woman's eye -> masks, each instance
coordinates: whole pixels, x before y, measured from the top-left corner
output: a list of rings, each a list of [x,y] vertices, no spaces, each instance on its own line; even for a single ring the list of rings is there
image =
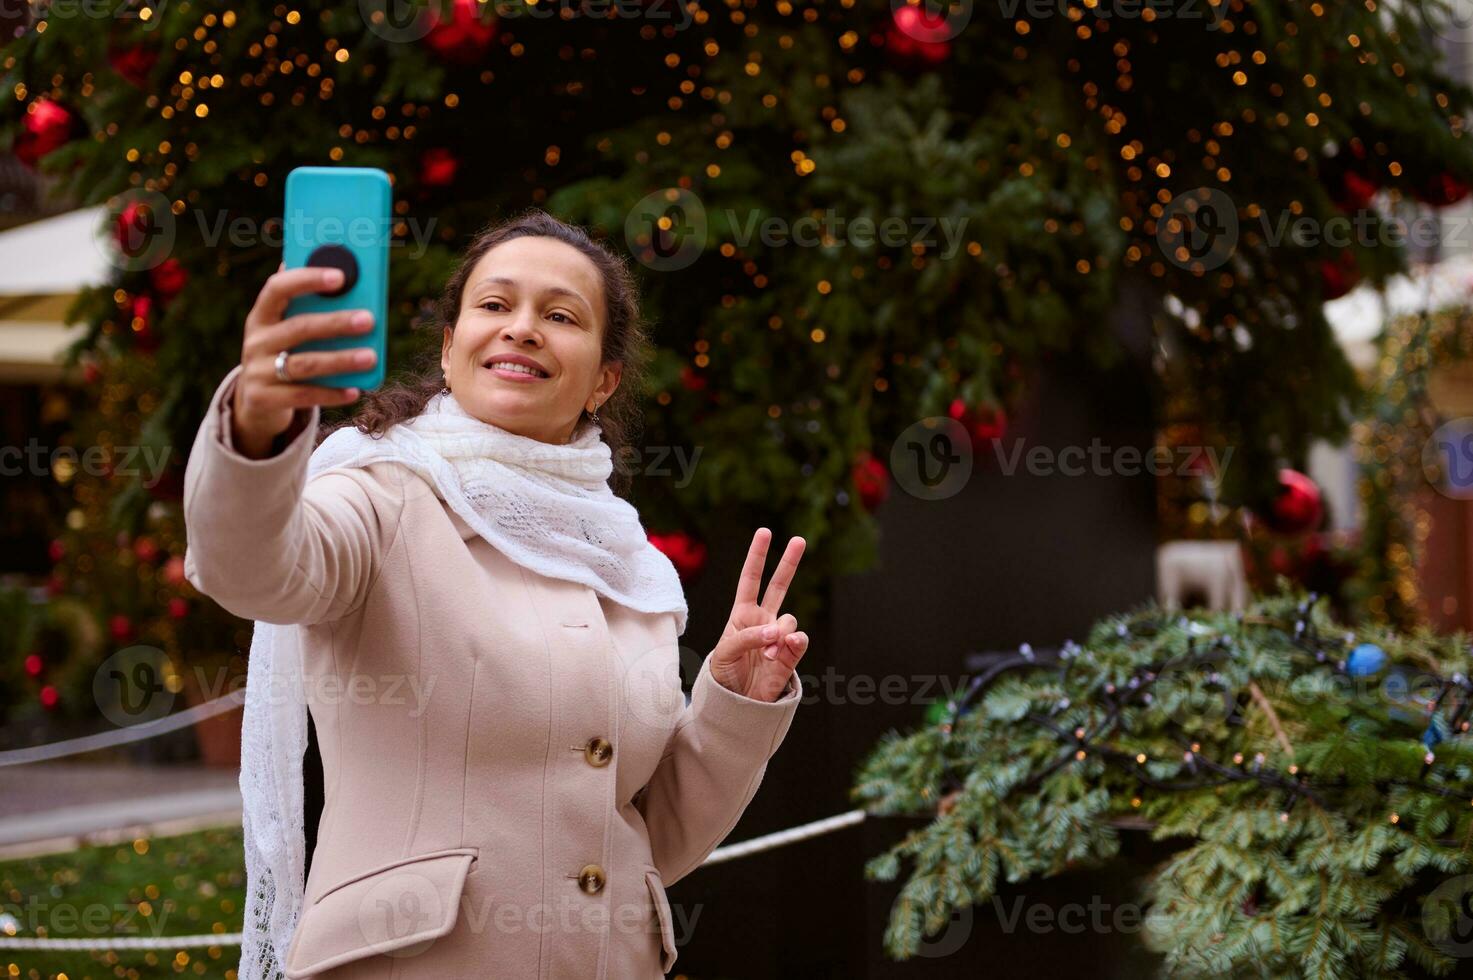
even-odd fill
[[[560,318],[559,322],[572,322],[568,316],[560,312],[554,312],[548,315],[552,317]]]
[[[481,303],[480,307],[484,309],[493,308],[504,308],[500,301],[492,300],[488,300]]]

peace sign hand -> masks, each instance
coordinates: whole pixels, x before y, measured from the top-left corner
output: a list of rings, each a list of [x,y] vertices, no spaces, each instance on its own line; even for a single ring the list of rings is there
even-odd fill
[[[780,696],[809,644],[806,634],[796,630],[796,618],[790,614],[779,615],[779,611],[797,568],[806,543],[802,537],[791,538],[759,604],[758,597],[771,531],[766,527],[756,530],[738,583],[734,605],[721,638],[710,656],[710,668],[713,678],[729,690],[752,699],[771,702]]]

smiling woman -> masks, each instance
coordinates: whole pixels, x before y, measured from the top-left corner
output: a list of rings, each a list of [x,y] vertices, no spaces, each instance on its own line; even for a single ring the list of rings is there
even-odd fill
[[[638,436],[641,412],[636,400],[652,350],[641,316],[636,284],[626,265],[578,228],[535,209],[481,232],[467,248],[436,304],[436,320],[444,334],[438,370],[426,368],[366,395],[353,418],[340,423],[374,435],[418,415],[436,393],[449,390],[468,411],[507,430],[560,444],[569,442],[585,420],[596,420],[615,460]],[[496,361],[516,363],[543,373],[551,385],[533,383],[534,376],[492,366]],[[630,475],[618,466],[611,482],[617,493],[627,492]]]
[[[281,270],[266,283],[246,321],[241,363],[219,384],[190,454],[184,492],[187,579],[230,611],[256,621],[248,665],[241,770],[248,885],[240,978],[366,980],[472,976],[656,980],[679,954],[666,888],[698,867],[739,821],[794,717],[803,692],[796,669],[809,641],[782,609],[806,543],[791,537],[763,588],[771,530],[755,531],[727,621],[685,699],[679,663],[687,606],[674,565],[650,541],[636,509],[609,486],[646,343],[628,266],[583,231],[538,211],[492,228],[474,240],[440,298],[440,367],[373,393],[360,413],[313,448],[322,406],[351,403],[358,395],[309,383],[373,351],[294,352],[286,381],[272,363],[306,338],[365,331],[362,311],[282,318],[290,297],[337,285],[323,269]],[[303,805],[309,710],[322,757],[322,811]],[[377,696],[365,677],[423,696]]]
[[[455,328],[445,326],[442,359],[447,387],[468,411],[511,431],[547,442],[566,443],[571,439],[580,406],[591,418],[620,385],[620,363],[603,361],[599,310],[603,307],[601,276],[592,261],[573,247],[550,237],[522,237],[487,252],[474,264]]]

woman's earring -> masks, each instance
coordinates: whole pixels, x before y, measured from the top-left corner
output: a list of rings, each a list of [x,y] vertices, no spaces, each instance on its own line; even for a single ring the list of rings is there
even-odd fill
[[[447,395],[451,393],[451,389],[447,386],[442,387],[441,393]]]
[[[590,414],[590,419],[593,423],[598,424],[600,423],[600,420],[596,407]]]

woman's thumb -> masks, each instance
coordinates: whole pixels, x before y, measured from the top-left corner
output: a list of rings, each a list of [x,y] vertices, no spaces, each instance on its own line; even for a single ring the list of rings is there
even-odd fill
[[[779,629],[773,624],[760,624],[742,629],[732,636],[732,647],[734,651],[740,651],[763,647],[776,641],[778,637]]]

